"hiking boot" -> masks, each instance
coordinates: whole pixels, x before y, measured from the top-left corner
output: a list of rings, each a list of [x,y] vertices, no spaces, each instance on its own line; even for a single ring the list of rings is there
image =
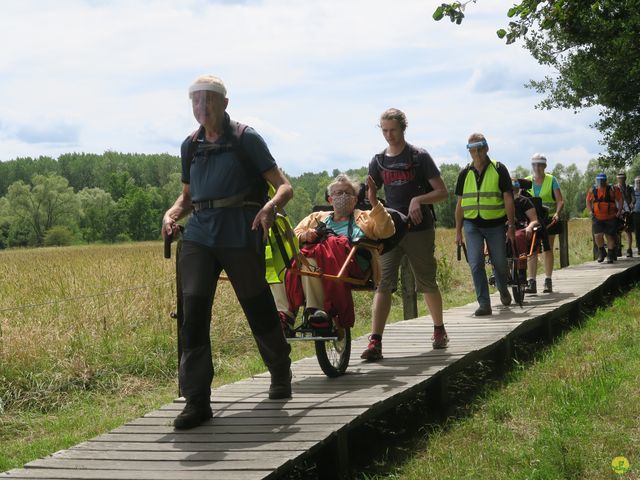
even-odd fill
[[[289,369],[287,373],[282,375],[271,374],[271,381],[268,393],[268,399],[286,399],[292,397],[292,390],[291,386],[292,376],[292,371]]]
[[[537,283],[535,279],[529,279],[528,282],[527,286],[525,288],[525,293],[532,294],[537,294]]]
[[[552,279],[550,278],[546,278],[544,284],[543,294],[544,293],[552,293]]]
[[[599,254],[597,260],[598,263],[602,263],[607,256],[607,252],[605,248],[606,247],[600,247],[599,250]]]
[[[500,298],[501,302],[504,306],[508,306],[511,305],[512,301],[512,297],[509,291],[508,290],[504,293],[500,293]]]
[[[433,349],[442,349],[446,348],[449,342],[448,336],[444,328],[435,328],[432,338],[432,345]]]
[[[188,399],[186,405],[182,411],[174,420],[174,429],[190,429],[200,425],[206,421],[212,418],[212,410],[210,404],[210,399],[208,398]]]
[[[280,311],[277,313],[279,314],[280,322],[285,338],[295,338],[295,332],[294,327],[295,323],[295,319],[291,317],[284,312]]]
[[[372,362],[377,361],[383,358],[381,340],[372,339],[370,335],[369,339],[369,343],[367,347],[361,355],[361,359],[367,360]]]
[[[491,274],[488,279],[488,284],[491,286],[495,286],[495,275]]]
[[[616,258],[615,251],[610,251],[607,256],[607,264],[611,264],[615,262],[616,260]]]
[[[487,316],[492,315],[492,309],[490,305],[480,305],[479,307],[474,313],[475,316]]]
[[[631,248],[630,248],[628,249],[627,249],[626,253],[626,257],[628,258],[632,258],[633,256],[633,252]]]

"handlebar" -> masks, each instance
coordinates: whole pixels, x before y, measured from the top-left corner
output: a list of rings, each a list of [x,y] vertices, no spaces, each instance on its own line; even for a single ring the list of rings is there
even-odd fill
[[[170,259],[171,257],[171,244],[176,236],[178,235],[176,234],[182,233],[184,228],[182,225],[178,225],[178,229],[174,234],[168,235],[164,237],[164,258],[166,259]]]

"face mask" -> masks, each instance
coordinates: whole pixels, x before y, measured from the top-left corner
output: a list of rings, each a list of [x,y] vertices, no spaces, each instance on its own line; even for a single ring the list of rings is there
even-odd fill
[[[340,196],[332,197],[332,203],[335,213],[341,216],[348,216],[352,213],[353,209],[353,197],[349,195],[342,195]]]

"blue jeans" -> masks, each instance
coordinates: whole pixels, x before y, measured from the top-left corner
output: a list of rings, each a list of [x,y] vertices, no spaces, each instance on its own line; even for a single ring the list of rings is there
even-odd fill
[[[479,227],[469,221],[464,221],[463,225],[469,263],[479,306],[490,306],[490,302],[488,281],[485,269],[484,248],[485,239],[488,246],[489,256],[494,269],[496,285],[497,289],[503,294],[508,294],[507,273],[506,234],[504,225],[487,228]]]

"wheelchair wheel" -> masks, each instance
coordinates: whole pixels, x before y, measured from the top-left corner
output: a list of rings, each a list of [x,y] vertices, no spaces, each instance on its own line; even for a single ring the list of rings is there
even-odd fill
[[[512,282],[513,282],[512,289],[513,298],[516,303],[521,307],[523,306],[523,302],[525,294],[525,284],[522,280],[522,276],[518,268],[518,261],[511,261],[509,270]]]
[[[338,377],[345,373],[349,363],[351,348],[351,339],[350,328],[345,328],[343,338],[334,340],[315,340],[315,346],[316,354],[318,362],[323,372],[329,377]]]

